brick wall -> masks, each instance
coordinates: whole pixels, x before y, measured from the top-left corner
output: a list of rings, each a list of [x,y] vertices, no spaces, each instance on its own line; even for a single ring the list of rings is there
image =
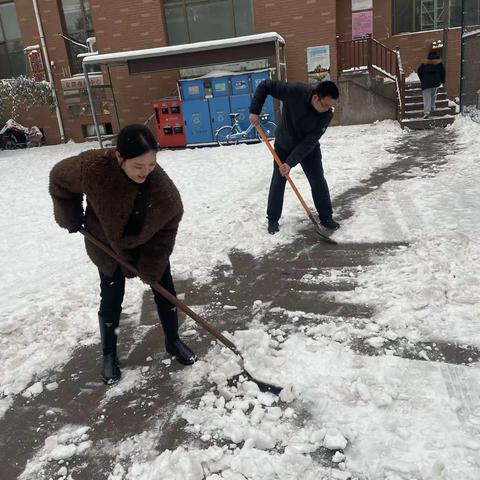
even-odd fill
[[[45,40],[53,65],[51,65],[57,92],[61,92],[60,80],[63,76],[62,69],[68,65],[67,53],[63,39],[58,36],[60,19],[56,0],[38,0],[38,5],[41,15]],[[31,110],[21,114],[19,121],[27,126],[37,125],[43,129],[48,143],[60,143],[59,129],[55,113],[51,113],[47,107],[36,107]],[[31,45],[40,44],[38,29],[31,0],[15,0],[15,4],[24,47]],[[74,131],[66,121],[65,128],[67,137],[74,136]],[[61,93],[58,99],[63,111],[64,120],[66,115]]]
[[[480,91],[480,56],[478,52],[480,51],[480,35],[473,35],[466,38],[465,47],[465,60],[464,83],[464,92],[463,105],[468,106],[477,105],[477,92]]]
[[[162,6],[159,0],[91,0],[92,16],[99,53],[107,53],[167,46],[167,36]],[[127,67],[111,67],[111,74],[118,110],[121,127],[131,123],[143,123],[153,112],[152,102],[176,92],[176,82],[178,78],[178,71],[167,71],[143,75],[129,75]],[[112,123],[114,130],[118,129],[116,118],[112,114]]]
[[[323,45],[330,45],[330,58],[332,78],[336,78],[336,51],[335,47],[336,25],[336,0],[298,0],[294,2],[287,0],[254,0],[254,8],[255,28],[257,33],[276,31],[286,40],[286,59],[288,81],[307,82],[307,67],[306,48]]]

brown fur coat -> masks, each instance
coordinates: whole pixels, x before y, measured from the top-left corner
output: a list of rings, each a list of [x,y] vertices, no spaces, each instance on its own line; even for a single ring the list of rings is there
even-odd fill
[[[101,241],[107,244],[118,254],[137,268],[145,279],[151,282],[160,280],[173,249],[178,226],[183,214],[183,207],[179,193],[174,184],[158,164],[148,178],[145,193],[148,197],[147,209],[142,228],[137,235],[124,235],[125,227],[133,210],[140,186],[128,178],[120,167],[113,150],[90,150],[57,163],[51,171],[49,189],[53,202],[55,220],[62,227],[74,232],[83,224],[86,230]],[[117,267],[118,263],[86,239],[87,254],[102,273],[111,276]],[[88,202],[84,213],[82,204],[84,194]]]

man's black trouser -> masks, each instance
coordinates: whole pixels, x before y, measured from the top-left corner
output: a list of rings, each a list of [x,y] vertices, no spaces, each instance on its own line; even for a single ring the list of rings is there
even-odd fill
[[[318,213],[320,220],[326,220],[331,218],[333,212],[328,185],[324,176],[320,147],[319,145],[313,149],[311,153],[304,158],[300,164],[309,182],[314,203]],[[278,221],[282,213],[286,179],[281,174],[278,166],[274,160],[274,167],[268,199],[267,218],[271,221]],[[279,157],[284,163],[287,158],[289,153],[275,143],[275,150]]]
[[[110,324],[112,323],[118,327],[121,312],[125,289],[125,276],[119,266],[111,277],[99,272],[100,276],[101,302],[98,314],[101,321]],[[178,338],[178,325],[177,314],[175,306],[152,288],[157,309],[165,334],[166,339],[172,341]],[[176,294],[170,268],[169,262],[159,283],[163,287],[171,293],[176,296]]]

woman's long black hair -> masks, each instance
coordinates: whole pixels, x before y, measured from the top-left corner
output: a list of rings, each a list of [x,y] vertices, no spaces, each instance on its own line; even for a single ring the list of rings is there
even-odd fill
[[[116,146],[117,150],[124,160],[128,160],[139,156],[151,151],[157,152],[159,148],[157,141],[149,129],[145,125],[137,124],[131,124],[121,129],[117,137],[117,144]]]

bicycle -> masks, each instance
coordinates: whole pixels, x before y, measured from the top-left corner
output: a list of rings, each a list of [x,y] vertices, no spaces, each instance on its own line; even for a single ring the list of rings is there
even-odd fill
[[[224,126],[217,130],[215,134],[215,140],[221,146],[238,144],[242,140],[256,139],[261,141],[261,137],[253,124],[250,124],[248,128],[242,131],[241,127],[238,121],[239,113],[230,113],[229,115],[233,122],[233,126]],[[270,114],[262,114],[260,117],[260,125],[267,136],[267,138],[271,138],[275,137],[276,125],[274,122],[268,120]]]

